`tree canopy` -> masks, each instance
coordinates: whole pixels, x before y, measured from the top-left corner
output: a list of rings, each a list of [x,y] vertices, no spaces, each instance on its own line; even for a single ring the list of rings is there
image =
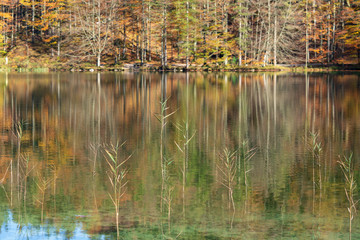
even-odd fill
[[[132,61],[137,60],[143,62],[156,61],[165,66],[170,62],[180,62],[188,64],[203,64],[207,63],[244,65],[249,64],[308,63],[358,63],[360,56],[360,0],[340,0],[329,1],[321,0],[282,0],[276,1],[262,0],[101,0],[3,0],[0,4],[0,42],[1,54],[6,55],[19,45],[26,45],[26,56],[32,55],[30,49],[67,63],[84,61],[94,63],[99,66],[103,63],[116,64],[122,61]]]

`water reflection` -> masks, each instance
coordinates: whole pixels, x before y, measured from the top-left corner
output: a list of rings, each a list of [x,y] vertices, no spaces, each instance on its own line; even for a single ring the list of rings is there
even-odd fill
[[[343,176],[337,163],[338,156],[354,151],[355,169],[359,169],[360,92],[360,77],[355,74],[282,74],[186,73],[127,73],[83,73],[25,74],[0,74],[0,176],[1,184],[0,195],[2,232],[21,237],[21,229],[31,230],[32,237],[41,236],[45,228],[48,236],[61,238],[66,231],[66,238],[83,239],[85,235],[94,237],[109,236],[116,238],[116,217],[113,203],[109,195],[113,186],[108,178],[109,168],[104,155],[104,146],[125,142],[119,151],[119,158],[132,156],[124,165],[128,169],[126,189],[119,200],[119,215],[120,237],[125,238],[210,238],[229,237],[250,239],[271,238],[348,238],[348,227]],[[355,216],[352,232],[354,238],[360,234],[359,221]],[[228,166],[224,160],[224,149],[233,154]],[[317,144],[321,144],[321,151],[313,152],[314,135]]]

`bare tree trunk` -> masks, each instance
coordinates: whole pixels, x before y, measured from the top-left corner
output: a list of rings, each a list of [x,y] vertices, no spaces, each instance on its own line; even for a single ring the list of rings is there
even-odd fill
[[[57,28],[58,32],[58,36],[57,47],[57,56],[60,57],[61,51],[61,33],[62,35],[61,28],[61,20],[58,20],[58,30]]]
[[[336,45],[335,42],[336,34],[335,36],[336,30],[336,5],[337,4],[333,3],[333,27],[332,32],[333,30],[332,35],[332,54],[331,58],[334,59],[335,57],[335,51],[336,49],[335,50]]]
[[[217,25],[217,0],[215,0],[215,11],[214,13],[215,17],[214,21],[215,19],[215,27],[216,31],[215,34],[216,52],[216,64],[218,60],[218,40]]]
[[[330,61],[330,51],[331,45],[330,30],[330,22],[331,14],[328,14],[327,19],[328,19],[327,26],[327,62],[329,65]],[[329,0],[328,6],[329,4],[329,8],[331,8],[331,3]]]
[[[162,65],[164,69],[167,65],[167,0],[163,0],[163,18],[162,35]]]
[[[195,54],[197,50],[197,42],[195,39],[194,44],[193,50],[194,54],[193,55],[194,61],[196,61],[196,54]],[[194,36],[196,36],[197,35],[196,31],[196,27],[194,31]]]
[[[241,18],[242,5],[241,0],[239,0],[239,29],[238,28],[239,34],[238,44],[239,46],[239,51],[238,55],[239,63],[238,62],[239,68],[242,64],[242,55],[241,53],[242,49],[241,45],[242,45],[242,17]]]
[[[308,0],[306,0],[305,11],[305,17],[306,33],[306,53],[305,68],[307,68],[309,60],[309,47],[308,30]]]
[[[148,56],[149,61],[153,60],[151,58],[151,4],[150,6],[151,2],[150,0],[149,0],[148,7],[148,20],[149,24],[147,25],[149,25],[148,38],[148,54],[149,58]]]
[[[320,36],[320,55],[324,54],[323,53],[323,34],[321,33]],[[321,32],[322,32],[323,31],[323,27],[321,23],[320,26]]]
[[[228,63],[228,56],[227,41],[228,33],[227,35],[228,31],[228,15],[227,8],[227,4],[225,1],[223,9],[225,15],[224,20],[224,29],[225,35],[224,42],[225,52],[225,56],[224,65],[226,66]]]
[[[269,57],[270,53],[270,49],[271,29],[271,5],[270,0],[268,0],[268,21],[267,38],[265,51],[264,62],[264,67],[268,62]]]
[[[274,56],[274,66],[278,65],[277,64],[277,17],[275,13],[274,26],[274,54],[273,52]]]
[[[257,45],[258,41],[258,21],[256,21],[256,26],[255,30],[256,28],[255,35],[255,40],[256,41],[252,42],[251,46],[252,45],[251,49],[253,54],[253,60],[257,59],[256,58],[256,51],[255,49]],[[251,22],[255,21],[254,20],[254,16],[252,16]]]
[[[46,24],[44,17],[46,14],[46,4],[45,0],[43,0],[42,5],[42,9],[41,13],[42,15],[41,17],[43,22],[42,22],[43,24],[41,29],[40,30],[40,34],[43,38],[44,37],[44,33],[43,30],[44,24]]]
[[[313,0],[313,23],[314,21],[313,25],[314,23],[313,29],[314,49],[316,49],[317,45],[316,36],[317,38],[316,33],[316,22],[317,24],[316,19],[315,11],[316,9],[316,0]],[[314,57],[316,60],[317,56],[317,52],[315,51],[314,51]]]
[[[144,61],[145,52],[144,54],[145,44],[145,19],[144,8],[145,8],[144,4],[144,0],[142,0],[142,7],[141,12],[142,10],[141,16],[142,20],[141,18],[141,26],[142,24],[141,31],[141,46],[140,44],[141,52],[141,63],[145,62]]]
[[[34,24],[35,22],[35,5],[34,1],[36,0],[32,0],[32,42],[34,42],[35,34]]]
[[[188,69],[189,65],[189,1],[186,1],[186,20],[187,28],[186,32],[187,30],[186,41],[186,69]]]
[[[15,19],[14,16],[14,10],[12,7],[11,13],[13,21],[13,25],[14,25],[12,28],[11,35],[11,48],[15,47],[14,46],[14,39],[15,31],[14,33],[15,29],[15,24],[14,19]]]
[[[123,59],[127,58],[126,57],[126,42],[127,38],[126,29],[126,25],[124,21],[123,26],[124,35],[123,42]],[[125,17],[125,11],[124,13],[124,19]]]
[[[139,34],[137,34],[136,39],[136,58],[137,60],[140,59],[139,50]]]
[[[100,67],[101,65],[101,54],[99,51],[97,58],[97,67]]]

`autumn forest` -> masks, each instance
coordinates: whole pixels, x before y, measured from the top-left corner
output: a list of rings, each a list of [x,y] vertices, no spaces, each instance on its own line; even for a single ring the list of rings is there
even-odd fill
[[[174,63],[181,64],[187,68],[192,65],[239,66],[252,65],[303,64],[357,64],[360,60],[360,0],[354,0],[222,0],[0,0],[0,48],[3,61],[15,61],[18,65],[25,61],[61,63],[67,65],[85,63],[95,66],[108,65],[120,65],[127,62],[154,62],[164,67]]]

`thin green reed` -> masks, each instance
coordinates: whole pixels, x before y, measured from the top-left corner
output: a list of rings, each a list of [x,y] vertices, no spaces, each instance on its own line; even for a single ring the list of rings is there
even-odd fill
[[[34,170],[36,166],[35,165],[31,167],[29,165],[30,159],[31,158],[27,155],[22,154],[21,156],[22,162],[23,182],[23,204],[25,209],[26,209],[27,195],[27,189],[28,179],[30,175],[30,173]]]
[[[182,123],[184,124],[179,124],[175,125],[176,127],[179,131],[181,136],[178,142],[175,141],[175,143],[182,155],[182,164],[181,168],[182,178],[182,191],[183,211],[183,215],[185,219],[185,193],[186,179],[188,164],[188,146],[195,135],[196,131],[190,137],[189,130],[189,123],[187,122]]]
[[[227,148],[224,148],[223,152],[219,154],[219,161],[217,165],[217,169],[218,169],[220,174],[218,179],[219,183],[225,187],[227,189],[228,193],[228,207],[230,211],[231,206],[234,211],[235,211],[235,205],[233,197],[233,191],[236,184],[235,178],[237,173],[236,158],[236,156],[237,150],[232,151]]]
[[[21,142],[23,135],[23,130],[25,125],[25,121],[21,120],[19,120],[13,124],[12,131],[12,132],[16,139],[17,145],[16,157],[17,161],[17,166],[16,170],[17,178],[16,176],[17,182],[18,186],[19,185],[20,179],[19,180],[20,174],[20,160],[21,146]],[[14,180],[13,165],[13,161],[11,158],[10,166],[10,170],[11,178],[10,182],[11,186],[10,187],[10,204],[12,207],[13,203],[13,188]],[[20,191],[18,191],[18,200],[20,200]]]
[[[45,176],[41,176],[43,175],[39,172],[35,183],[38,188],[40,192],[40,197],[36,198],[37,202],[40,204],[41,208],[41,223],[43,223],[44,217],[44,213],[45,199],[46,191],[50,186],[52,179]]]
[[[236,181],[235,178],[237,174],[236,158],[237,150],[232,151],[227,148],[224,148],[222,153],[219,154],[219,159],[217,164],[217,168],[219,172],[218,177],[218,182],[227,189],[228,195],[228,209],[230,214],[231,209],[232,207],[232,216],[230,221],[230,216],[229,214],[230,227],[232,228],[236,209],[234,200],[233,196],[233,192],[236,185]]]
[[[248,178],[247,176],[250,171],[252,171],[252,168],[249,168],[249,163],[256,153],[256,148],[249,148],[249,144],[248,141],[245,140],[241,142],[241,145],[238,152],[238,160],[237,165],[239,176],[239,184],[241,181],[240,177],[241,171],[241,166],[243,166],[242,171],[244,176],[245,194],[247,198],[248,188]]]
[[[160,101],[160,113],[155,115],[159,122],[161,126],[160,131],[160,154],[161,176],[161,190],[160,207],[160,211],[162,215],[164,212],[165,204],[167,205],[166,212],[167,210],[168,228],[169,233],[171,229],[171,211],[172,195],[173,187],[170,186],[169,181],[170,179],[168,171],[169,165],[173,162],[165,156],[165,145],[164,140],[165,136],[166,126],[168,123],[168,118],[173,115],[176,111],[166,114],[166,111],[170,108],[166,106],[169,99],[170,98]],[[164,232],[161,224],[162,235]]]
[[[356,195],[357,185],[354,174],[354,168],[352,159],[353,155],[352,152],[349,157],[343,156],[343,157],[339,159],[338,163],[343,173],[343,174],[345,181],[345,188],[344,188],[346,196],[348,201],[348,205],[347,209],[349,214],[349,239],[351,240],[352,236],[352,222],[357,211],[356,206],[359,201],[360,200],[355,200]]]
[[[313,203],[313,215],[315,212],[315,206],[316,188],[317,184],[319,188],[319,196],[320,202],[321,204],[321,200],[322,196],[321,197],[322,189],[322,169],[321,158],[321,154],[323,150],[321,141],[319,139],[319,133],[313,132],[309,132],[311,141],[309,143],[308,148],[311,155],[312,167],[312,179]],[[319,176],[316,176],[316,168],[318,172],[317,175]]]
[[[121,161],[119,155],[119,151],[125,143],[125,142],[120,145],[118,141],[114,146],[114,144],[104,145],[103,149],[106,161],[108,165],[109,169],[107,173],[108,178],[111,185],[111,190],[108,194],[114,206],[115,210],[116,221],[117,239],[121,238],[120,237],[119,221],[119,217],[120,205],[121,199],[125,193],[125,188],[128,182],[125,178],[128,172],[128,168],[124,164],[130,159],[132,155],[130,155]]]

